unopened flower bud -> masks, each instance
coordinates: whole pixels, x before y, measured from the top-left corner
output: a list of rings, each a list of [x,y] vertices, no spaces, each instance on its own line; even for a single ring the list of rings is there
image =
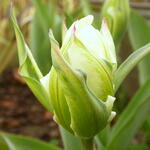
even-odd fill
[[[104,5],[102,9],[102,12],[101,17],[104,18],[104,17],[106,18],[108,22],[108,26],[113,37],[115,44],[118,45],[126,29],[129,17],[129,0],[105,0]]]
[[[116,57],[114,44],[110,33],[107,27],[106,20],[103,20],[102,26],[100,31],[95,29],[91,24],[93,20],[93,16],[88,16],[75,22],[74,22],[72,26],[66,31],[63,42],[62,46],[59,50],[59,46],[52,33],[50,30],[51,48],[53,66],[50,73],[50,94],[53,107],[54,111],[55,120],[66,129],[76,135],[82,138],[89,138],[94,136],[107,125],[107,123],[111,121],[115,113],[112,111],[113,103],[116,98],[113,97],[114,93],[113,74],[117,67]]]

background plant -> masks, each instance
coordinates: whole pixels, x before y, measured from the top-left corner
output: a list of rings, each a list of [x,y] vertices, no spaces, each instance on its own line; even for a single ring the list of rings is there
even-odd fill
[[[139,90],[138,94],[136,94],[135,98],[132,99],[130,104],[125,109],[124,113],[123,113],[118,121],[118,126],[117,124],[113,127],[112,134],[106,134],[111,132],[110,131],[109,127],[101,134],[96,138],[97,142],[98,142],[101,149],[107,147],[107,149],[111,148],[112,149],[122,148],[120,143],[126,141],[126,142],[123,148],[127,148],[125,147],[129,145],[128,143],[132,140],[131,139],[138,129],[139,127],[142,123],[147,117],[148,109],[149,105],[148,94],[149,89],[149,85],[148,80],[146,84],[145,82],[145,86],[142,86],[141,90]],[[138,32],[136,31],[142,31],[140,30],[134,31],[131,30],[135,29],[135,20],[134,22],[132,18],[130,21],[132,25],[128,26],[130,27],[129,30],[131,38],[135,38],[141,37],[139,36],[134,36],[133,34],[137,34]],[[74,137],[70,137],[69,138],[69,142],[67,139],[66,142],[67,144],[65,145],[69,150],[72,149],[72,148],[79,149],[79,147],[77,148],[74,147],[78,144],[73,145],[75,146],[73,147],[71,143],[71,148],[68,146],[71,141],[74,143]],[[126,131],[131,134],[130,136],[128,135],[128,140],[124,140],[127,139],[127,138],[124,134]],[[145,44],[149,42],[149,40],[146,41],[135,49],[139,48]],[[67,134],[66,132],[67,136],[65,136],[64,141],[68,136],[72,136]],[[144,73],[144,77],[148,75],[148,73]],[[144,79],[145,81],[149,78],[147,77],[147,79],[143,77],[143,81]],[[64,136],[66,131],[63,131],[63,136]],[[139,44],[141,40],[138,40],[140,41],[136,43]],[[141,116],[138,114],[141,114],[142,118],[138,117]],[[130,116],[128,116],[129,113],[127,112],[130,112]],[[144,63],[148,66],[148,63]],[[143,26],[142,24],[142,29],[143,29],[144,24]],[[141,67],[142,69],[146,67]],[[136,119],[136,115],[137,117],[139,119]],[[143,35],[147,35],[149,34],[145,34]],[[142,39],[144,39],[143,37],[142,35]],[[143,113],[143,109],[145,110]],[[129,118],[127,119],[123,119],[125,118]],[[147,32],[145,33],[148,33],[148,29]],[[123,121],[124,120],[124,123],[122,123]],[[138,39],[134,40],[137,41],[137,40]],[[72,138],[73,138],[73,140],[71,140]],[[147,21],[142,21],[145,22]],[[132,39],[130,40],[133,41]],[[136,124],[136,129],[135,127]],[[133,25],[133,29],[132,27]],[[132,123],[131,121],[132,119]],[[120,121],[120,125],[119,123]]]
[[[0,75],[10,64],[13,65],[17,63],[16,50],[16,45],[14,41],[15,35],[12,28],[9,16],[10,10],[10,2],[8,1],[3,1],[2,3],[1,1],[0,11],[1,9],[0,18],[1,23],[0,25],[1,29],[0,34],[0,64],[4,64],[0,66]],[[31,7],[27,6],[25,2],[16,5],[16,13],[19,19],[18,19],[20,23],[22,29],[24,33],[27,33],[28,27],[27,29],[28,23],[29,23],[31,19],[32,13]],[[23,7],[23,11],[18,15],[18,10],[21,10]],[[28,12],[27,10],[28,8]]]

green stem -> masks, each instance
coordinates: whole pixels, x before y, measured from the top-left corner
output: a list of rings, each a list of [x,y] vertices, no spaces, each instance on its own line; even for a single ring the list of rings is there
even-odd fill
[[[88,139],[81,139],[83,150],[94,150],[94,139],[92,138]]]

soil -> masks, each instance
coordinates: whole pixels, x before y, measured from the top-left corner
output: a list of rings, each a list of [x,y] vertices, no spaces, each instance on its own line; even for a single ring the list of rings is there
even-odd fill
[[[21,79],[17,74],[16,76],[16,69],[12,68],[14,69],[10,69],[3,73],[4,74],[0,76],[0,130],[5,131],[12,133],[33,137],[44,140],[45,141],[49,141],[53,139],[58,140],[60,139],[60,136],[57,125],[53,120],[52,114],[45,109],[36,99],[29,89],[26,85]]]

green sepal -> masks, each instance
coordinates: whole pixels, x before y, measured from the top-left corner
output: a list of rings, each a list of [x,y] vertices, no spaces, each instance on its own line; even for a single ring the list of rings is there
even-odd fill
[[[19,72],[20,74],[26,82],[29,87],[40,102],[50,111],[52,111],[52,108],[50,102],[50,97],[48,92],[49,90],[47,89],[45,84],[46,82],[43,82],[43,78],[44,80],[46,78],[47,81],[48,82],[49,82],[49,78],[47,78],[46,77],[49,75],[43,76],[36,63],[34,59],[30,50],[25,42],[25,41],[17,23],[16,19],[14,15],[14,13],[12,10],[11,14],[11,18],[15,32],[16,36],[18,49],[19,65],[20,65]]]
[[[76,70],[71,67],[64,59],[59,49],[59,46],[53,35],[51,31],[50,32],[49,37],[50,35],[51,45],[52,63],[55,70],[55,74],[58,78],[60,82],[60,85],[62,89],[69,109],[71,121],[69,125],[70,125],[71,130],[72,128],[74,134],[82,138],[90,138],[94,136],[102,129],[107,125],[109,117],[111,113],[110,109],[112,105],[106,101],[107,102],[104,102],[96,97],[88,88],[86,82],[86,75],[82,72],[80,70]],[[58,122],[62,125],[64,123]],[[108,99],[109,102],[111,96]],[[58,117],[56,113],[56,117]]]

